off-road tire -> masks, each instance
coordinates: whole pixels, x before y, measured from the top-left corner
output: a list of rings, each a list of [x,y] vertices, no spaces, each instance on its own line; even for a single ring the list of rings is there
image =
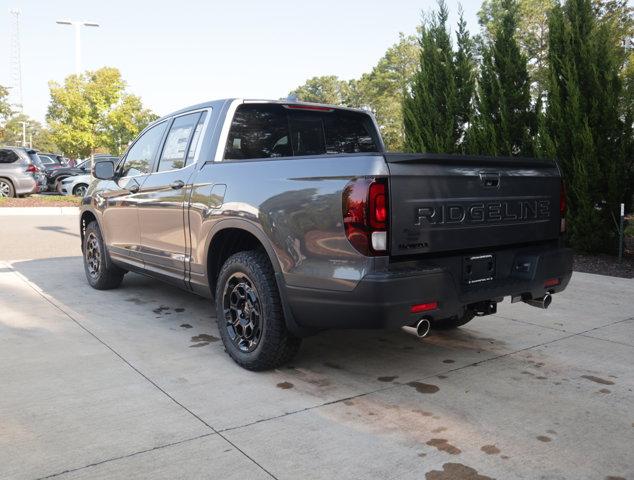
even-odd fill
[[[301,339],[291,334],[286,327],[280,296],[272,265],[266,253],[262,250],[241,251],[229,257],[222,267],[217,279],[215,293],[218,329],[227,352],[235,362],[247,370],[260,371],[277,368],[295,356],[301,344]],[[234,279],[242,275],[250,282],[257,297],[256,303],[259,313],[258,325],[261,330],[260,336],[252,351],[243,351],[231,337],[230,331],[235,336],[236,332],[229,326],[225,312],[225,301],[230,302],[229,290]]]
[[[106,248],[98,225],[96,221],[92,221],[86,227],[84,234],[82,248],[84,264],[84,268],[87,280],[90,286],[98,290],[107,290],[117,288],[121,283],[126,272],[122,269],[112,263]],[[95,249],[98,249],[99,259],[99,266],[95,269],[95,260],[89,256],[95,255]]]
[[[474,312],[466,311],[463,315],[445,319],[431,320],[431,326],[432,330],[450,330],[458,328],[466,324],[472,320],[475,316]]]

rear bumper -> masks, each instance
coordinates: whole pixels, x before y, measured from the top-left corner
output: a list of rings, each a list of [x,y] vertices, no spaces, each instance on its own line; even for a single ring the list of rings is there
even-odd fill
[[[504,296],[518,295],[540,297],[547,293],[556,293],[565,289],[572,275],[572,250],[565,248],[531,248],[496,251],[497,261],[496,280],[473,287],[462,283],[461,275],[463,255],[448,257],[427,262],[408,265],[404,268],[366,275],[353,291],[343,292],[287,287],[286,294],[294,320],[299,326],[309,329],[374,328],[390,328],[413,324],[422,317],[441,319],[462,315],[469,305],[488,300],[499,300]],[[438,301],[438,309],[416,314],[410,313],[411,305]],[[545,287],[543,282],[557,277],[559,284],[551,287]],[[519,271],[516,265],[530,263],[528,270]]]

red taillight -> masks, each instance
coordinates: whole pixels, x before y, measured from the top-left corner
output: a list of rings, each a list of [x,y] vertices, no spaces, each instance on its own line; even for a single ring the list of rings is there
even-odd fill
[[[427,311],[434,310],[438,308],[438,302],[436,301],[432,301],[434,302],[429,302],[420,304],[412,305],[410,309],[410,313],[419,313]]]
[[[370,185],[369,194],[370,222],[370,226],[375,229],[385,229],[387,220],[387,209],[386,188],[386,184],[375,182]]]
[[[351,181],[345,188],[343,194],[343,217],[346,236],[355,249],[364,255],[385,255],[387,251],[387,224],[388,210],[387,187],[383,180],[362,178]]]
[[[560,280],[557,278],[551,278],[553,279],[549,279],[544,282],[544,288],[546,288],[556,286],[560,284]]]
[[[35,165],[31,164],[29,164],[26,169],[26,172],[31,173],[38,173],[39,170],[38,169]]]

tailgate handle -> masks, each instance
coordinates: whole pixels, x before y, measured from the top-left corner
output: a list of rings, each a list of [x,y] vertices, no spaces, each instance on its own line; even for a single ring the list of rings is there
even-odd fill
[[[500,183],[500,173],[480,173],[479,175],[483,186],[486,188],[498,188]]]

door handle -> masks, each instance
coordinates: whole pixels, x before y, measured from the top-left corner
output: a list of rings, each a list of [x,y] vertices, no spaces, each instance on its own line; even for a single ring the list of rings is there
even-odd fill
[[[183,188],[185,184],[184,183],[182,180],[176,180],[170,184],[170,187],[175,190],[177,190]]]

